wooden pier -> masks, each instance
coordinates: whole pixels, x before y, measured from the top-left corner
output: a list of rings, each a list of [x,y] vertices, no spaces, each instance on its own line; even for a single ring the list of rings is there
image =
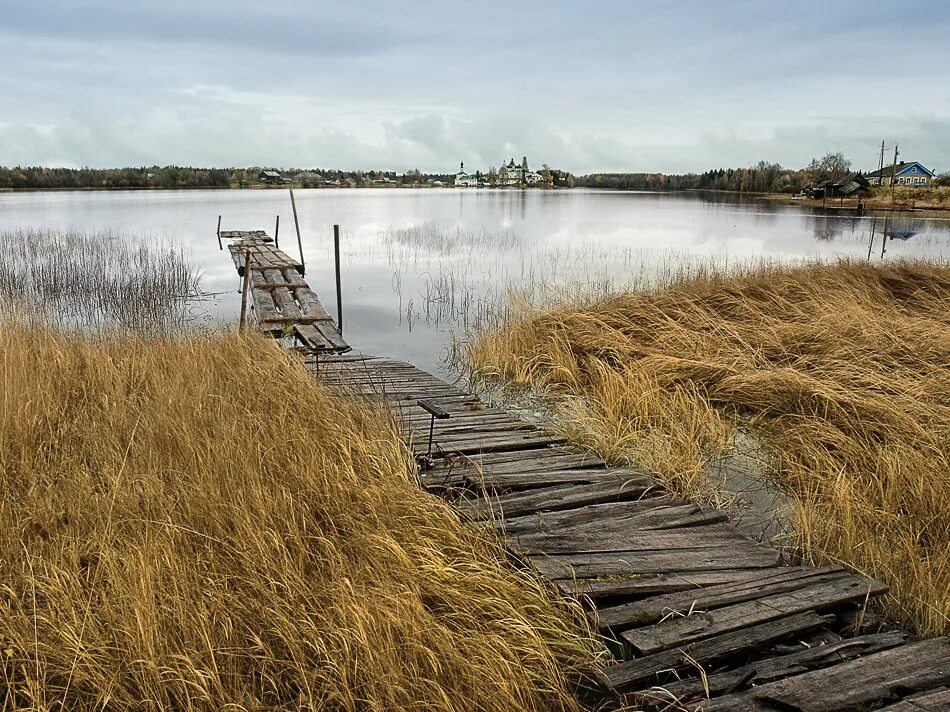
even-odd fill
[[[692,504],[669,493],[649,475],[629,468],[610,467],[594,456],[407,363],[392,359],[343,353],[349,349],[291,258],[272,247],[263,233],[223,233],[240,274],[250,249],[255,314],[259,327],[269,332],[291,330],[319,366],[318,376],[333,388],[386,403],[424,467],[420,473],[421,486],[453,503],[463,517],[503,535],[515,565],[530,566],[584,606],[617,660],[602,669],[603,696],[596,704],[632,704],[631,709],[706,710],[713,712],[822,712],[881,709],[896,712],[950,709],[950,638],[917,641],[881,620],[866,608],[870,599],[886,592],[883,585],[835,567],[787,566],[777,550],[742,535],[721,512]]]
[[[228,241],[228,249],[240,277],[245,277],[245,264],[250,263],[250,289],[253,300],[253,318],[258,329],[274,336],[292,335],[305,351],[314,354],[335,354],[348,352],[351,348],[343,339],[337,326],[324,308],[316,294],[303,278],[303,265],[272,245],[274,240],[262,231],[220,231],[219,240]]]
[[[321,362],[320,377],[333,386],[387,403],[417,456],[426,454],[432,427],[434,465],[419,475],[425,488],[451,501],[463,516],[502,533],[515,561],[534,568],[567,595],[581,600],[618,660],[602,669],[605,697],[635,705],[631,709],[708,710],[715,712],[814,711],[884,709],[903,712],[950,709],[950,638],[912,641],[906,633],[884,624],[866,608],[868,600],[885,592],[884,585],[834,567],[787,566],[776,549],[746,537],[720,511],[704,508],[667,493],[651,476],[628,468],[607,467],[603,461],[421,370],[397,360],[353,354]],[[432,404],[450,417],[432,419]]]

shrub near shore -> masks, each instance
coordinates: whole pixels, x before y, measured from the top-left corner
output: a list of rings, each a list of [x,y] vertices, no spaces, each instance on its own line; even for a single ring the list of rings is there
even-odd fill
[[[568,710],[576,708],[571,686],[598,652],[580,612],[555,606],[542,584],[509,568],[496,542],[463,526],[446,504],[424,493],[413,480],[414,463],[385,415],[323,390],[308,372],[261,338],[222,337],[179,341],[115,339],[92,342],[8,324],[0,332],[0,632],[0,698],[4,709],[299,710]]]
[[[950,633],[950,351],[950,266],[931,263],[901,263],[879,267],[845,262],[833,265],[757,268],[742,274],[712,274],[675,283],[667,288],[623,295],[590,304],[523,313],[496,330],[483,333],[469,346],[468,359],[475,376],[531,385],[548,393],[564,417],[569,436],[613,460],[627,461],[654,471],[679,491],[701,496],[706,461],[727,449],[735,427],[747,428],[759,438],[766,455],[766,470],[794,496],[799,549],[814,562],[840,562],[889,584],[888,613],[924,634]]]

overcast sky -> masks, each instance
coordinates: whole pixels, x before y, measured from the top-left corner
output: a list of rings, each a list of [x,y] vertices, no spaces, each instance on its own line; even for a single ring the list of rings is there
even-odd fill
[[[573,171],[698,171],[770,160],[795,168],[827,150],[842,150],[862,169],[875,168],[881,139],[900,143],[902,157],[941,171],[950,170],[950,2],[940,0],[835,2],[619,1],[360,2],[284,0],[0,0],[0,165],[126,166],[147,164],[308,166],[452,172],[463,158],[468,167],[486,169],[507,157],[527,155],[532,167],[543,162]]]

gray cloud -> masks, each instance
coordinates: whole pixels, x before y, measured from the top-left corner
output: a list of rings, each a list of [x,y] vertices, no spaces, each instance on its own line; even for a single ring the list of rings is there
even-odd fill
[[[156,163],[306,165],[451,171],[463,158],[469,166],[486,168],[507,156],[524,156],[579,172],[598,170],[697,170],[769,160],[797,167],[825,150],[844,150],[859,167],[871,167],[881,138],[901,141],[904,154],[938,168],[950,167],[948,78],[950,11],[942,2],[920,0],[911,12],[889,3],[845,0],[813,13],[777,3],[609,2],[588,5],[534,1],[456,5],[435,2],[335,4],[295,2],[78,0],[2,1],[0,39],[6,69],[0,76],[0,164],[132,165]],[[893,51],[895,37],[921,54],[905,56]]]

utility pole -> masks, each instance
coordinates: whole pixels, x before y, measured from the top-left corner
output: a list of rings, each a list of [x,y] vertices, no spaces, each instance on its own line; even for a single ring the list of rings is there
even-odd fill
[[[883,168],[884,164],[885,144],[885,140],[882,140],[880,153],[878,170],[879,182],[880,185],[883,185]]]
[[[893,161],[891,179],[891,192],[893,198],[893,194],[896,180],[896,172],[897,158],[899,154],[898,148],[898,144],[896,142],[895,145]]]

